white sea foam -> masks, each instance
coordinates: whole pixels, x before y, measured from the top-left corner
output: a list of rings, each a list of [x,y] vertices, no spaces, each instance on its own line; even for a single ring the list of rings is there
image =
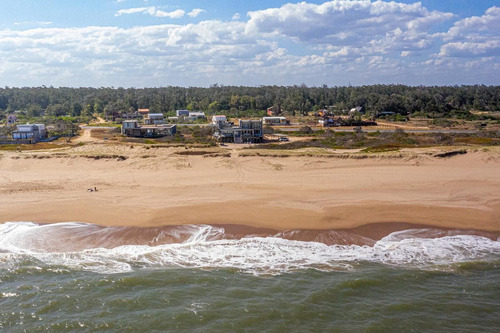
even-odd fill
[[[48,226],[28,222],[0,224],[0,267],[10,263],[28,258],[39,261],[45,264],[104,273],[115,273],[144,268],[178,267],[187,268],[228,268],[256,274],[275,274],[306,269],[331,270],[350,270],[359,262],[371,262],[417,268],[426,268],[480,260],[500,260],[500,242],[485,237],[472,235],[460,235],[442,236],[442,231],[436,231],[433,239],[433,229],[417,229],[395,232],[376,242],[374,246],[344,245],[327,245],[322,243],[291,240],[275,237],[246,237],[239,239],[223,239],[224,229],[204,225],[200,226],[187,226],[183,232],[189,231],[191,235],[185,242],[157,245],[123,245],[111,248],[91,247],[77,251],[67,251],[63,252],[34,249],[33,244]],[[53,226],[51,228],[84,228],[86,224],[67,223]]]

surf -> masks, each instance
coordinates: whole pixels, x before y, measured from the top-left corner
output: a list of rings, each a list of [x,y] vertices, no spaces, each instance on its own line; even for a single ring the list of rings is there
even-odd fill
[[[106,274],[120,273],[143,269],[174,268],[219,269],[232,269],[256,275],[271,274],[280,274],[311,269],[322,271],[353,271],[361,263],[372,263],[416,269],[437,270],[448,270],[468,262],[498,262],[500,258],[500,242],[495,235],[463,230],[443,230],[431,228],[417,228],[394,231],[379,239],[373,239],[352,231],[340,230],[301,230],[275,231],[264,229],[247,229],[233,226],[191,225],[170,226],[154,228],[120,227],[104,227],[92,224],[74,222],[51,224],[39,224],[31,222],[7,222],[0,225],[0,266],[16,267],[19,263],[29,261],[33,265],[62,267],[67,269],[89,271]]]

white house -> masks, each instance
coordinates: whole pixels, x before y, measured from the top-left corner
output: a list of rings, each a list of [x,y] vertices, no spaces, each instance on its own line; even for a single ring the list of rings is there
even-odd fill
[[[212,124],[216,126],[221,127],[227,124],[227,119],[225,115],[216,115],[212,116]]]
[[[13,140],[30,140],[33,142],[37,142],[41,139],[46,137],[46,130],[44,124],[25,124],[21,125],[17,125],[17,130],[12,133]]]
[[[355,113],[364,113],[364,111],[363,107],[357,106],[359,107],[357,107],[350,109],[349,114],[351,114],[351,115]]]
[[[202,119],[206,118],[205,113],[203,112],[189,112],[189,117],[191,118],[198,119]]]

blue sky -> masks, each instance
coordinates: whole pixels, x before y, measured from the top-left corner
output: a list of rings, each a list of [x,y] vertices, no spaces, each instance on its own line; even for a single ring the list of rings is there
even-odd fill
[[[407,0],[386,1],[348,0],[290,2],[277,0],[262,1],[224,0],[201,1],[147,0],[91,0],[79,1],[57,0],[0,0],[0,11],[3,15],[0,24],[0,86],[96,86],[133,87],[230,85],[291,85],[304,83],[310,86],[329,85],[399,84],[420,85],[500,84],[500,1],[482,0],[423,0],[419,2]]]

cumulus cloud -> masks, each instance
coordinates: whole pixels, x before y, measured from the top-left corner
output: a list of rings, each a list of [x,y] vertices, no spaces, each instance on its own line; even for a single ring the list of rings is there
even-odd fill
[[[481,17],[475,16],[457,21],[449,31],[443,35],[443,40],[447,42],[441,46],[439,56],[444,57],[471,57],[482,56],[486,57],[495,56],[500,56],[500,7],[491,7]]]
[[[435,11],[430,12],[419,3],[409,4],[390,2],[359,0],[350,1],[342,0],[337,0],[323,3],[319,5],[303,2],[295,4],[287,4],[282,7],[250,12],[248,14],[250,18],[247,27],[247,33],[268,33],[290,37],[305,42],[340,42],[359,39],[364,40],[382,35],[395,29],[410,30],[420,30],[452,18],[454,14]]]
[[[124,9],[119,10],[115,15],[116,16],[120,16],[126,14],[134,14],[141,13],[150,15],[156,17],[160,17],[179,18],[183,17],[185,15],[185,11],[180,9],[178,9],[174,11],[169,12],[161,10],[153,6],[154,7],[143,7]]]
[[[299,43],[324,45],[328,46],[335,45],[338,52],[348,53],[344,47],[366,49],[367,44],[371,46],[371,52],[411,51],[427,49],[434,45],[435,36],[427,33],[427,29],[454,17],[453,13],[447,13],[436,11],[429,11],[419,3],[409,4],[404,3],[361,0],[348,1],[344,0],[334,0],[319,5],[305,2],[294,4],[287,4],[279,8],[272,8],[248,13],[250,18],[247,24],[246,31],[250,35],[264,34],[289,38]]]
[[[492,7],[482,16],[457,20],[449,31],[429,33],[429,29],[438,30],[441,23],[454,18],[454,14],[428,10],[419,3],[409,4],[393,2],[353,0],[349,1],[338,0],[317,4],[303,2],[248,13],[248,19],[242,19],[238,13],[229,21],[210,20],[187,24],[164,24],[128,28],[110,27],[57,28],[43,27],[21,30],[0,30],[0,73],[3,78],[15,78],[17,85],[77,85],[112,86],[208,85],[214,82],[239,85],[280,84],[359,84],[382,83],[437,84],[456,83],[451,78],[461,75],[463,81],[482,78],[494,78],[480,83],[490,84],[498,81],[495,77],[500,77],[500,43],[495,23],[500,15],[498,7]],[[194,9],[187,14],[182,10],[167,12],[153,6],[121,9],[115,16],[138,14],[173,18],[186,16],[195,17],[203,13],[203,9]]]
[[[41,28],[22,31],[0,30],[0,62],[4,72],[18,69],[17,78],[33,81],[33,77],[37,76],[56,80],[69,70],[75,76],[86,77],[90,74],[109,81],[125,72],[136,79],[129,84],[140,82],[145,86],[152,73],[165,75],[172,72],[197,74],[193,78],[214,73],[214,69],[234,74],[241,73],[240,64],[254,60],[256,54],[270,52],[276,47],[274,43],[252,39],[244,34],[244,23],[238,22],[204,21],[198,24],[178,25],[162,25],[138,27],[126,29],[110,27],[60,28]],[[58,72],[57,68],[66,70]],[[108,85],[118,85],[114,82]]]
[[[190,11],[187,15],[191,17],[196,17],[202,13],[206,11],[205,10],[197,8],[195,10],[194,8],[191,12]]]
[[[500,33],[500,7],[492,7],[487,10],[483,16],[475,16],[463,19],[456,22],[453,27],[449,29],[448,33],[444,35],[444,40],[449,41],[464,39],[478,39],[483,40],[490,37],[497,37]]]

